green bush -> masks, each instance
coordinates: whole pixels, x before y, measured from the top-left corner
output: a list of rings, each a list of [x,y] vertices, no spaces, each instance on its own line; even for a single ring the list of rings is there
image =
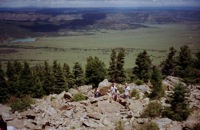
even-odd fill
[[[35,103],[34,102],[34,101],[30,96],[26,96],[22,98],[11,97],[8,102],[9,106],[11,107],[12,111],[13,112],[17,111],[20,112],[24,111],[31,107],[31,104]]]
[[[77,93],[79,94],[75,94],[72,98],[72,101],[77,101],[86,100],[86,96],[85,96],[81,93]]]
[[[130,95],[130,97],[136,97],[136,99],[139,99],[140,97],[139,93],[136,89],[132,89]]]
[[[120,120],[117,122],[116,122],[115,126],[116,124],[115,129],[116,130],[125,130],[124,127],[124,122]]]
[[[122,94],[124,92],[123,87],[121,87],[117,86],[117,88],[120,94]]]
[[[146,123],[138,126],[136,130],[159,130],[159,128],[157,124],[153,122],[150,121]]]
[[[144,81],[139,79],[136,79],[135,82],[136,85],[140,85],[144,84]]]
[[[146,117],[144,118],[149,117],[159,117],[162,113],[162,108],[161,104],[157,101],[153,101],[151,102],[147,105],[146,110],[145,108],[141,116],[142,117]]]

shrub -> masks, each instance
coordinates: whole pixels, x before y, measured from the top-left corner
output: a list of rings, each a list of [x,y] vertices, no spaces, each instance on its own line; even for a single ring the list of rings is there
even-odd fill
[[[86,100],[86,95],[85,97],[82,93],[78,93],[74,95],[72,99],[72,101],[77,101]]]
[[[136,97],[136,99],[139,99],[140,97],[139,93],[136,89],[132,89],[130,95],[130,97]]]
[[[120,120],[117,122],[116,123],[115,130],[125,130],[124,127],[124,122]]]
[[[137,79],[136,78],[135,83],[136,85],[140,85],[144,84],[143,80]]]
[[[153,122],[150,121],[146,123],[139,126],[138,127],[136,130],[159,130],[159,128],[157,124]]]
[[[12,110],[12,112],[18,111],[21,112],[26,110],[32,106],[30,105],[34,103],[34,101],[30,96],[26,96],[22,98],[11,97],[8,102],[8,103]]]
[[[157,101],[153,101],[151,102],[147,105],[146,110],[145,108],[141,116],[146,118],[147,117],[159,117],[160,116],[162,112],[162,108],[161,104]]]
[[[117,88],[120,94],[122,94],[124,92],[123,87],[121,87],[117,86]]]

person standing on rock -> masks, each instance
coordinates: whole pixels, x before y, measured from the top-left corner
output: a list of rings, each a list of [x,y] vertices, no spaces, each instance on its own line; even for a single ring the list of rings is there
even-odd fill
[[[114,96],[116,92],[117,88],[115,84],[113,83],[112,82],[110,90],[111,98],[115,99],[114,98]],[[110,100],[110,102],[111,102],[111,101]]]
[[[114,94],[113,92],[113,97],[112,97],[114,101],[117,101],[118,99],[118,95],[120,94],[118,90],[116,88]]]
[[[126,82],[124,88],[123,86],[124,92],[123,97],[126,98],[128,98],[130,95],[130,90],[131,90],[127,83]]]

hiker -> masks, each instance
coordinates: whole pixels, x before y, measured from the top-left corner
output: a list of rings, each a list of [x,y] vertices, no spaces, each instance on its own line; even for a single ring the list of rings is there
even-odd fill
[[[115,92],[116,89],[117,91],[117,88],[113,82],[110,89],[112,97]]]
[[[96,98],[100,96],[99,90],[96,88],[95,87],[94,96]]]
[[[117,89],[117,88],[113,82],[111,85],[110,91],[109,89],[110,95],[110,99],[115,99],[113,98],[115,93]],[[110,101],[111,103],[111,100]]]
[[[116,88],[114,94],[113,92],[113,97],[112,97],[114,101],[117,101],[118,99],[118,95],[120,94],[118,90]]]
[[[124,91],[123,98],[128,98],[130,94],[130,88],[126,82],[124,88],[123,86]]]
[[[2,115],[0,115],[0,130],[7,130],[7,123],[3,120]]]

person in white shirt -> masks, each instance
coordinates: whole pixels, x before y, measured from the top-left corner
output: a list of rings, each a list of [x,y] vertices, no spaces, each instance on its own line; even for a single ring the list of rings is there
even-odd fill
[[[123,86],[124,92],[123,98],[124,96],[124,98],[128,98],[130,94],[130,90],[131,90],[127,83],[126,82],[124,88]]]
[[[116,85],[113,83],[112,84],[110,90],[111,94],[113,95],[117,89]]]
[[[110,98],[115,99],[116,95],[115,97],[117,91],[118,91],[116,86],[113,82],[111,85],[110,92]],[[110,101],[111,103],[111,100]]]

